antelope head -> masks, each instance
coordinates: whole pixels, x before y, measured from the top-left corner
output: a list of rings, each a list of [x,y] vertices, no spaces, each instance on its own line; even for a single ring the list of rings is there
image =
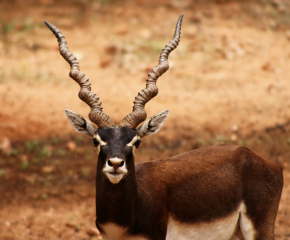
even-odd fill
[[[47,27],[51,30],[58,40],[60,53],[63,57],[70,65],[70,69],[69,76],[80,85],[79,98],[83,101],[88,104],[91,109],[89,116],[90,121],[78,114],[66,108],[65,112],[67,119],[76,131],[93,137],[93,142],[97,150],[98,158],[97,169],[101,169],[105,179],[110,181],[113,184],[117,184],[127,175],[134,172],[134,152],[139,147],[142,138],[156,133],[160,130],[168,116],[170,110],[165,110],[146,120],[147,115],[145,109],[145,104],[158,94],[158,90],[156,83],[158,78],[169,69],[168,58],[170,52],[176,48],[180,39],[182,18],[183,14],[179,17],[175,30],[174,37],[165,47],[161,52],[158,65],[151,70],[146,81],[146,88],[140,91],[136,97],[134,102],[133,111],[123,118],[120,124],[115,124],[109,116],[102,111],[101,102],[96,94],[91,91],[91,85],[88,78],[84,74],[80,72],[79,63],[74,54],[69,51],[64,37],[58,29],[50,23],[46,22]],[[139,127],[137,126],[144,121],[146,121]]]

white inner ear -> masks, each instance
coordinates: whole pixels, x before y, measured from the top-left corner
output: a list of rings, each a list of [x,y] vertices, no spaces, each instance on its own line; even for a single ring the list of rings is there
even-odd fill
[[[93,136],[97,130],[97,128],[92,125],[89,121],[80,115],[68,109],[65,109],[65,114],[68,120],[71,125],[77,132],[91,136]]]
[[[156,133],[161,129],[165,122],[169,114],[169,110],[165,110],[153,116],[149,119],[141,126],[137,129],[137,131],[138,135],[142,138]]]

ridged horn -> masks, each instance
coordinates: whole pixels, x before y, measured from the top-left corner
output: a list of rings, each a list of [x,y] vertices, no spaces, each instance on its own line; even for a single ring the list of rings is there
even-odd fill
[[[156,82],[159,77],[169,69],[169,65],[167,60],[170,53],[177,47],[180,40],[181,30],[181,26],[183,17],[182,13],[177,22],[173,39],[168,43],[162,51],[159,58],[159,62],[157,66],[151,70],[146,81],[146,88],[140,91],[136,97],[134,102],[133,111],[129,114],[121,121],[120,126],[127,126],[133,129],[135,128],[142,122],[146,119],[147,115],[145,109],[145,104],[158,94],[158,89],[156,85]]]
[[[60,53],[63,57],[70,65],[70,69],[69,76],[77,82],[80,86],[79,98],[90,106],[91,110],[89,114],[89,119],[99,127],[99,128],[112,127],[115,125],[109,116],[102,111],[102,103],[99,98],[95,93],[91,92],[91,85],[88,77],[86,77],[84,73],[80,72],[79,63],[76,57],[68,50],[67,43],[64,37],[60,31],[56,27],[50,23],[45,21],[46,26],[51,30],[58,40]]]

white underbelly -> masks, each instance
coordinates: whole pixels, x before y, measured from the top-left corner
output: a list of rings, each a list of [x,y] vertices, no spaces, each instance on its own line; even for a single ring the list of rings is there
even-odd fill
[[[175,220],[170,216],[168,223],[167,233],[166,240],[189,240],[187,239],[194,240],[206,239],[209,240],[230,240],[234,235],[236,231],[238,224],[239,215],[239,211],[237,210],[229,216],[209,222],[194,224],[189,224],[181,223]]]
[[[255,231],[254,227],[251,221],[248,217],[246,213],[246,208],[243,202],[240,207],[235,211],[226,217],[217,219],[210,222],[199,223],[197,224],[192,224],[182,223],[176,220],[171,216],[169,216],[167,230],[166,240],[198,240],[202,239],[213,240],[229,240],[250,239],[254,239]],[[102,234],[103,240],[148,240],[145,237],[136,235],[128,235],[127,229],[112,223],[100,225],[106,234]],[[238,237],[238,235],[235,235],[239,224],[243,237]],[[238,221],[240,216],[240,222]]]
[[[225,218],[219,219],[208,223],[190,224],[181,223],[177,221],[170,217],[168,221],[167,232],[166,240],[198,240],[202,239],[213,240],[227,240],[234,239],[233,237],[236,231],[239,217],[239,213],[238,211]],[[139,236],[128,236],[126,233],[127,229],[112,223],[101,225],[106,234],[102,234],[103,240],[146,240],[146,238]]]

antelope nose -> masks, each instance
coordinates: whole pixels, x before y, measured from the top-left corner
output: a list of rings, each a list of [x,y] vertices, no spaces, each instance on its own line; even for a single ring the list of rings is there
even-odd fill
[[[124,160],[119,158],[111,158],[109,159],[108,160],[108,164],[110,167],[114,167],[115,169],[119,167],[122,167],[124,164]]]

